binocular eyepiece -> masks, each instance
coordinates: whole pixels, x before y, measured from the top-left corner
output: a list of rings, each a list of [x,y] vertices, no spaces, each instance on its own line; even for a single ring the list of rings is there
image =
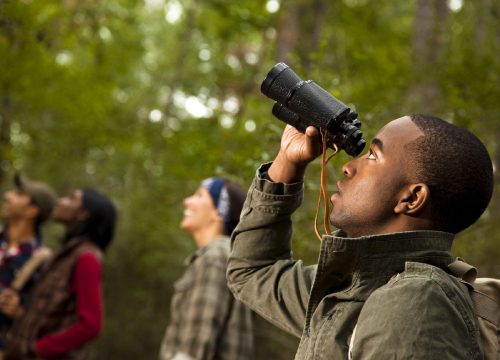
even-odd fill
[[[268,97],[276,101],[272,111],[273,115],[279,119],[293,126],[302,133],[310,125],[328,132],[327,139],[327,147],[334,148],[333,144],[344,150],[351,156],[356,156],[362,151],[366,143],[362,138],[362,133],[359,129],[362,123],[357,119],[357,114],[344,104],[311,80],[302,80],[290,67],[283,63],[277,63],[269,72],[261,85],[261,92]]]

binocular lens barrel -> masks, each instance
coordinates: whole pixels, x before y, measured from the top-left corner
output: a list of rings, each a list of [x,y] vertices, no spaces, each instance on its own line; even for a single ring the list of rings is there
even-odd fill
[[[261,85],[261,92],[268,97],[281,103],[285,104],[292,95],[290,91],[297,87],[295,86],[301,83],[302,81],[295,72],[284,63],[278,63],[271,69]]]
[[[285,122],[286,123],[291,125],[301,132],[305,132],[307,125],[301,121],[300,117],[294,112],[290,110],[282,104],[278,102],[276,102],[272,110],[272,114],[277,118]]]
[[[358,155],[364,148],[365,142],[362,138],[362,133],[359,129],[361,123],[357,119],[357,114],[344,104],[311,80],[304,81],[289,67],[283,63],[277,63],[269,72],[261,85],[261,92],[268,97],[276,101],[272,113],[279,119],[295,127],[303,133],[308,126],[313,126],[328,131],[330,135],[328,143],[329,148],[336,145],[351,155]]]

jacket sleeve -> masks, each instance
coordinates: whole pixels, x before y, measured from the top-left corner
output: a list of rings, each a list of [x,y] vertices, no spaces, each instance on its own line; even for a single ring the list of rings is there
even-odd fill
[[[471,304],[467,304],[454,288],[442,282],[437,281],[431,277],[415,274],[400,274],[396,278],[374,292],[368,299],[360,314],[350,345],[350,360],[365,359],[375,360],[390,359],[439,360],[456,359],[471,360],[480,358],[480,352],[474,339],[478,336],[474,323],[474,317],[471,311]]]
[[[303,194],[302,183],[288,185],[270,182],[259,175],[267,170],[269,163],[260,168],[248,193],[239,224],[233,233],[227,274],[229,286],[236,297],[273,324],[300,338],[304,324],[309,294],[315,273],[315,266],[304,266],[302,262],[293,260],[290,243],[292,234],[291,215],[301,202]]]

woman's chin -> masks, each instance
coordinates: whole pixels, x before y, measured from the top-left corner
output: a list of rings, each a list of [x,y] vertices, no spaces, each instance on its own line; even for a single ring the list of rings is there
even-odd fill
[[[180,222],[179,228],[188,233],[192,233],[192,226],[190,226],[189,221],[184,220]]]

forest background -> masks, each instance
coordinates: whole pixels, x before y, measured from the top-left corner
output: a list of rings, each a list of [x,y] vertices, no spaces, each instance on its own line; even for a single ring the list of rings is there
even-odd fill
[[[195,190],[201,179],[214,175],[228,177],[248,188],[258,165],[274,158],[284,124],[271,116],[272,101],[260,94],[260,83],[274,63],[284,61],[305,79],[312,79],[358,112],[368,141],[383,124],[402,115],[415,112],[435,115],[475,132],[487,146],[497,169],[500,163],[500,56],[500,2],[493,0],[374,0],[287,0],[148,0],[144,1],[122,0],[0,0],[0,177],[2,190],[10,187],[14,170],[49,183],[62,195],[77,187],[92,186],[113,197],[120,211],[117,236],[107,255],[105,274],[106,324],[102,337],[91,345],[91,359],[155,359],[169,316],[169,305],[173,282],[183,271],[183,261],[195,248],[193,241],[179,229],[183,198]],[[495,173],[496,192],[488,210],[474,226],[458,235],[453,251],[478,267],[481,276],[500,276],[500,212],[499,173]],[[318,190],[320,162],[313,163],[305,181],[305,204],[294,216],[294,255],[314,264],[319,246],[312,227]],[[256,317],[257,359],[291,359],[299,342]],[[328,167],[330,185],[340,174],[340,167],[349,157],[341,152]],[[62,230],[54,224],[46,229],[48,245],[56,247]]]

